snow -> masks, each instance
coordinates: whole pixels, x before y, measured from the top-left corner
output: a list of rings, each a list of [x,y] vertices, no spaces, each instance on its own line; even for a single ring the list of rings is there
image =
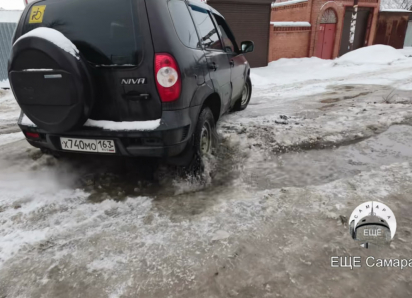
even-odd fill
[[[95,127],[102,128],[105,130],[113,130],[136,131],[146,131],[153,130],[159,127],[161,123],[161,119],[146,121],[121,122],[108,121],[100,120],[94,120],[90,119],[83,125],[89,127]]]
[[[304,2],[308,2],[308,0],[290,0],[288,1],[272,3],[272,8],[277,7],[288,5],[296,4],[299,3]]]
[[[391,64],[395,64],[399,67],[403,66],[407,67],[412,61],[405,56],[412,54],[412,49],[395,50],[394,48],[382,45],[375,45],[356,50],[334,60],[324,60],[316,57],[306,58],[282,59],[269,63],[268,67],[256,68],[252,69],[251,74],[253,85],[263,89],[273,88],[273,86],[278,86],[276,95],[284,100],[290,96],[302,96],[325,91],[326,86],[331,83],[326,80],[330,80],[338,83],[341,78],[349,79],[353,76],[359,83],[363,82],[368,83],[368,77],[362,74],[377,71],[382,71]],[[399,73],[388,73],[379,79],[379,83],[388,84],[392,84],[391,78],[399,75],[399,79],[404,78],[407,71]],[[316,84],[305,84],[305,81],[311,82],[315,80]],[[378,81],[375,77],[371,83],[377,83]],[[298,67],[299,71],[295,71]]]
[[[361,49],[342,61],[314,58],[280,59],[263,68],[252,68],[253,97],[247,110],[223,116],[218,126],[220,149],[218,156],[205,162],[207,182],[177,175],[172,168],[162,165],[155,173],[155,179],[142,179],[140,175],[148,173],[141,161],[111,159],[89,155],[58,159],[45,155],[23,142],[0,145],[0,297],[54,297],[59,292],[61,297],[198,297],[245,297],[341,297],[350,289],[356,289],[358,296],[368,297],[371,288],[364,285],[386,284],[380,288],[382,296],[409,297],[409,283],[399,283],[406,275],[399,270],[376,270],[372,276],[367,268],[359,268],[358,274],[348,274],[349,270],[330,268],[330,257],[342,255],[370,256],[370,252],[363,250],[349,237],[347,219],[355,207],[366,201],[382,201],[393,210],[400,224],[391,247],[379,247],[379,253],[388,258],[410,255],[411,220],[408,211],[412,205],[412,100],[410,94],[412,78],[412,58],[406,58],[412,49],[378,51],[362,60],[365,54]],[[15,132],[3,133],[8,128],[15,128],[17,106],[10,91],[0,91],[0,139],[12,139]]]
[[[404,55],[392,47],[384,45],[374,45],[372,46],[364,47],[355,51],[350,52],[335,60],[337,65],[354,65],[377,64],[390,64],[396,61],[403,60],[407,59]]]
[[[94,120],[90,119],[83,125],[87,127],[92,127],[101,128],[105,130],[129,131],[146,131],[153,130],[159,127],[161,123],[161,119],[154,120],[148,121],[141,121],[123,122],[119,122],[100,120]],[[29,126],[36,127],[36,126],[25,114],[22,119],[21,124]]]
[[[10,88],[10,84],[8,79],[0,81],[0,88]]]
[[[101,128],[105,130],[128,131],[146,131],[153,130],[159,127],[161,123],[161,119],[154,120],[148,121],[141,121],[123,122],[119,122],[100,120],[94,120],[90,119],[83,125],[87,127],[92,127]],[[20,124],[35,127],[36,125],[24,114],[22,120]]]
[[[114,64],[108,65],[102,64],[100,65],[93,65],[96,67],[133,67],[137,65],[131,64]]]
[[[311,27],[311,24],[308,22],[271,22],[270,24],[274,26],[275,27]]]
[[[407,57],[411,57],[412,55],[412,47],[404,47],[403,49],[399,49],[398,51]]]
[[[21,140],[25,138],[24,134],[21,132],[16,132],[18,133],[13,133],[0,135],[0,146],[14,142]]]
[[[3,125],[15,125],[20,115],[20,107],[18,106],[11,90],[0,90],[0,127]]]
[[[53,69],[26,69],[22,71],[32,72],[36,72],[49,71],[53,71]]]
[[[36,37],[44,39],[49,41],[53,43],[76,58],[76,59],[80,59],[79,56],[79,51],[75,45],[67,38],[60,32],[54,29],[49,28],[45,27],[41,27],[32,30],[20,37],[15,43],[22,39],[29,37]]]
[[[382,9],[379,11],[384,12],[404,12],[411,13],[412,11],[411,11],[404,9]]]
[[[36,126],[24,113],[23,116],[21,123],[23,125],[32,127],[36,127]]]

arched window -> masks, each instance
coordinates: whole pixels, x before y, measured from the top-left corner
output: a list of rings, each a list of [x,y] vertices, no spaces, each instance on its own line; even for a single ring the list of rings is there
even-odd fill
[[[321,20],[321,24],[333,24],[337,23],[337,20],[336,15],[333,9],[329,8],[326,10],[325,10],[322,16]]]

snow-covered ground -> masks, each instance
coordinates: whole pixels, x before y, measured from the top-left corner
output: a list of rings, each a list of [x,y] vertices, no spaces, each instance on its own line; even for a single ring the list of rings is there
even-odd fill
[[[181,178],[163,164],[151,176],[153,165],[145,160],[127,160],[110,157],[75,156],[59,160],[43,155],[22,140],[14,124],[20,112],[10,92],[3,92],[0,101],[0,263],[0,297],[277,297],[369,297],[372,292],[385,297],[409,297],[412,290],[412,269],[384,268],[335,269],[330,267],[330,257],[351,255],[411,259],[412,211],[412,127],[412,49],[396,50],[381,45],[363,49],[337,60],[327,61],[315,58],[279,60],[264,68],[252,69],[253,98],[247,110],[225,116],[219,124],[220,146],[218,156],[207,161],[207,177],[201,180]],[[398,229],[391,246],[364,250],[348,234],[347,219],[358,204],[371,200],[381,201],[391,207],[397,217]]]

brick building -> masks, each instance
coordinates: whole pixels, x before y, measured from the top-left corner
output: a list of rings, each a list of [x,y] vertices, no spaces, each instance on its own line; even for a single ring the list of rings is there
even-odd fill
[[[349,42],[350,23],[353,10],[353,0],[336,0],[332,1],[318,0],[293,0],[289,1],[272,3],[271,15],[269,55],[268,60],[271,61],[281,58],[287,58],[310,57],[315,56],[326,59],[332,59],[348,52]],[[354,49],[373,44],[380,5],[380,0],[359,0],[359,4],[354,43]]]
[[[353,10],[354,0],[278,0],[274,1],[270,0],[209,0],[206,2],[223,14],[234,32],[239,42],[243,40],[253,40],[255,44],[255,52],[248,55],[248,59],[252,67],[266,66],[268,62],[283,58],[295,58],[315,56],[326,59],[332,59],[344,54],[349,51],[349,42],[350,24]],[[380,0],[359,0],[358,7],[357,22],[354,41],[354,49],[373,44],[379,14]]]

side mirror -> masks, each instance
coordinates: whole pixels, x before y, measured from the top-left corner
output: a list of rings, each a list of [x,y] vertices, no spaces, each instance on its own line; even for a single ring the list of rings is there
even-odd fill
[[[254,42],[252,41],[243,41],[241,44],[241,49],[242,53],[246,53],[253,52],[254,50]]]

